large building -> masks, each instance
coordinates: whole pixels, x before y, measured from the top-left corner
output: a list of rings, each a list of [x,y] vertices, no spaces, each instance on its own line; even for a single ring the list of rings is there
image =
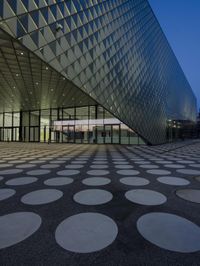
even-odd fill
[[[178,121],[196,121],[196,99],[184,74],[147,0],[29,0],[0,0],[0,141],[45,141],[88,143],[142,143],[157,144],[166,142],[169,137],[169,124],[172,123],[172,127],[180,127]]]

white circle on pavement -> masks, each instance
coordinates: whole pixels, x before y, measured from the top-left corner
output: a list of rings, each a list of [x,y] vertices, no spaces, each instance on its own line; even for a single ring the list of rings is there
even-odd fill
[[[171,172],[166,170],[157,169],[153,169],[151,170],[147,170],[146,172],[151,174],[160,175],[167,175],[171,174]]]
[[[50,170],[45,170],[41,169],[43,170],[35,170],[29,171],[25,174],[32,175],[37,175],[35,176],[39,175],[43,175],[47,174],[51,172]]]
[[[24,195],[21,199],[22,202],[26,204],[33,205],[37,205],[44,204],[48,203],[53,202],[59,199],[63,196],[63,192],[59,190],[55,189],[43,189],[39,190],[33,191],[29,193]]]
[[[56,178],[51,178],[44,181],[45,186],[46,185],[53,186],[61,186],[71,184],[74,180],[72,178],[66,177],[54,177]]]
[[[37,165],[31,164],[20,164],[15,167],[17,168],[23,168],[21,169],[32,168],[36,166]]]
[[[60,167],[60,165],[58,164],[44,164],[46,165],[41,165],[40,168],[43,169],[51,169]]]
[[[143,165],[150,164],[150,162],[148,161],[136,161],[133,163]]]
[[[78,165],[75,164],[73,165],[66,165],[65,168],[70,169],[79,169],[84,167],[84,165],[82,165],[76,164]]]
[[[87,178],[83,180],[82,181],[83,184],[90,186],[100,186],[109,184],[111,181],[110,179],[102,177],[90,177],[92,178]]]
[[[141,177],[123,177],[125,178],[121,178],[120,181],[121,183],[132,186],[142,186],[146,185],[150,183],[149,180],[146,179]]]
[[[184,165],[176,164],[167,164],[165,165],[164,166],[164,167],[168,168],[181,169],[186,167]]]
[[[7,168],[13,166],[13,164],[8,163],[10,164],[6,163],[2,163],[4,164],[0,164],[0,168]]]
[[[71,161],[71,164],[86,164],[88,162],[86,161]]]
[[[58,171],[57,174],[58,175],[68,176],[75,175],[79,174],[81,172],[78,170],[60,170],[62,171]]]
[[[0,191],[0,201],[3,200],[4,200],[11,197],[12,196],[16,193],[16,191],[12,189],[6,188],[1,188]]]
[[[196,203],[200,203],[200,190],[196,189],[180,189],[176,191],[176,195],[185,200]]]
[[[118,229],[116,223],[112,219],[105,215],[98,213],[81,213],[72,216],[66,219],[61,223],[58,226],[55,233],[56,242],[64,249],[72,252],[81,253],[89,253],[101,250],[106,247],[113,243],[116,238],[118,233]]]
[[[119,165],[115,165],[115,168],[122,169],[131,169],[134,167],[131,165],[126,165],[128,164],[123,165],[122,163],[122,165],[118,164]]]
[[[109,174],[109,171],[105,170],[100,170],[96,169],[98,170],[91,170],[87,172],[88,175],[92,175],[97,176],[105,175]]]
[[[200,171],[199,170],[187,169],[177,169],[179,170],[175,170],[179,173],[190,175],[200,175]]]
[[[88,205],[98,205],[106,203],[112,200],[113,197],[111,193],[105,190],[99,189],[86,189],[88,190],[83,190],[79,192],[76,193],[73,197],[74,201],[81,204]]]
[[[31,160],[33,161],[29,161],[29,163],[34,164],[38,164],[47,162],[44,160]]]
[[[190,164],[189,166],[191,167],[200,168],[200,164]]]
[[[120,164],[121,165],[129,164],[129,162],[127,161],[121,161]],[[115,162],[113,162],[113,164],[118,165],[119,163],[119,161]]]
[[[40,216],[32,212],[14,212],[16,213],[12,213],[4,215],[0,217],[0,249],[6,248],[18,243],[24,240],[30,236],[38,230],[40,226],[42,221]]]
[[[149,169],[155,169],[160,167],[156,165],[146,164],[141,164],[143,165],[139,165],[139,167]]]
[[[1,175],[5,175],[16,174],[23,172],[23,170],[21,169],[9,169],[7,170],[1,170],[0,173]]]
[[[95,169],[104,169],[108,168],[108,165],[94,164],[90,166],[90,168]]]
[[[125,197],[130,201],[138,204],[145,205],[159,205],[164,203],[168,200],[167,199],[164,195],[159,192],[151,190],[145,189],[133,189],[135,190],[130,190],[125,193]]]
[[[21,163],[25,163],[27,161],[25,160],[14,160],[12,161],[9,162],[15,164]]]
[[[180,160],[176,162],[186,164],[190,164],[194,163],[194,161],[186,160]]]
[[[50,164],[64,164],[65,162],[66,161],[59,160],[55,160],[53,161],[49,161]]]
[[[15,186],[18,185],[25,185],[30,184],[37,181],[38,179],[35,177],[20,177],[12,179],[11,179],[6,182],[6,185],[11,185]]]
[[[162,164],[172,164],[172,162],[170,161],[162,160],[159,160],[155,161],[155,163]]]
[[[152,212],[154,213],[149,213],[142,216],[138,219],[137,224],[137,228],[139,232],[145,239],[161,248],[172,251],[186,253],[195,252],[200,250],[200,227],[188,220],[182,217],[170,213],[166,213]]]
[[[136,170],[119,170],[118,169],[117,174],[124,175],[138,175],[140,172]]]
[[[173,185],[178,186],[187,185],[191,183],[187,180],[183,178],[176,177],[170,176],[161,176],[163,177],[158,177],[157,180],[161,183],[169,185]]]

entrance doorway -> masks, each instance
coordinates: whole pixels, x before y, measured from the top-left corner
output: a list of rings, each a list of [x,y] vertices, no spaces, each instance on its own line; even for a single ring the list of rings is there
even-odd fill
[[[75,126],[71,125],[66,125],[68,126],[62,126],[62,142],[70,143],[74,143],[75,141]]]
[[[104,134],[104,143],[109,144],[109,143],[112,144],[120,144],[120,125],[118,124],[114,125],[105,125]]]

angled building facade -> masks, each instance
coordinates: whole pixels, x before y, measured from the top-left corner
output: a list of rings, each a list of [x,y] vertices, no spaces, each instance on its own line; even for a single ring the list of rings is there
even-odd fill
[[[196,99],[188,82],[147,0],[85,0],[59,0],[1,0],[0,5],[0,54],[0,91],[2,96],[0,100],[0,140],[43,141],[55,141],[98,143],[134,143],[137,134],[137,143],[159,144],[167,141],[167,129],[170,121],[174,121],[174,126],[178,127],[175,121],[187,120],[196,121]]]

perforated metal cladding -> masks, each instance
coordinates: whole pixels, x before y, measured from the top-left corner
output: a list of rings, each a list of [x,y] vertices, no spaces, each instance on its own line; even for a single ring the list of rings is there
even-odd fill
[[[83,1],[79,0],[73,1],[67,0],[63,1],[45,0],[2,0],[0,4],[0,15],[4,23],[2,27],[20,41],[33,52],[76,85],[149,142],[153,144],[165,142],[166,134],[166,122],[167,118],[195,120],[196,115],[196,100],[190,87],[149,5],[147,0],[89,0]]]

